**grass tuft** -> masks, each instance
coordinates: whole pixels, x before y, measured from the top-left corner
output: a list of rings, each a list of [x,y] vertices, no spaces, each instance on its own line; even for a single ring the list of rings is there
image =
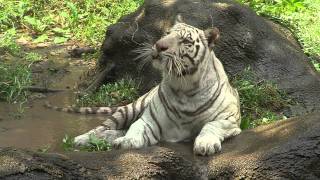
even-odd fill
[[[120,81],[108,84],[106,84],[100,87],[98,91],[91,94],[86,94],[79,98],[77,100],[76,104],[81,107],[90,106],[116,106],[129,104],[138,98],[138,94],[137,87],[136,83],[132,80],[121,79]]]
[[[97,138],[96,136],[92,135],[89,136],[89,141],[87,145],[83,146],[76,146],[74,142],[74,139],[67,135],[64,136],[62,146],[65,151],[86,151],[90,152],[97,151],[107,151],[111,150],[111,144],[102,139]]]
[[[134,11],[143,3],[143,0],[106,0],[102,1],[92,0],[84,0],[78,1],[74,0],[66,1],[53,0],[47,1],[39,0],[41,1],[23,0],[19,1],[7,0],[9,1],[0,0],[0,31],[4,31],[11,28],[23,29],[27,32],[37,36],[36,38],[38,43],[42,39],[46,39],[50,35],[54,33],[53,42],[59,44],[71,39],[94,45],[99,45],[104,37],[106,28],[110,25],[115,23],[118,19],[124,15]],[[60,31],[57,33],[57,29]],[[37,38],[41,37],[40,40]]]
[[[12,103],[19,102],[17,101],[22,102],[26,101],[28,94],[28,93],[25,89],[25,88],[30,86],[31,84],[31,72],[29,66],[30,65],[22,64],[18,63],[14,65],[9,65],[5,63],[0,63],[0,75],[1,73],[0,80],[0,100],[5,101]]]
[[[0,34],[0,55],[3,54],[5,54],[7,52],[13,55],[18,55],[20,52],[20,46],[15,42],[16,36],[16,31],[13,27],[12,29],[9,29],[2,34]]]
[[[231,82],[236,89],[238,90],[240,98],[240,106],[242,118],[241,125],[241,129],[253,128],[263,124],[267,124],[277,120],[283,119],[284,117],[280,112],[291,103],[291,101],[284,92],[279,90],[276,85],[270,82],[266,81],[259,81],[249,67],[232,79]]]
[[[34,52],[28,52],[30,53],[26,53],[25,58],[28,62],[32,63],[36,63],[37,62],[42,61],[43,57],[39,54]]]

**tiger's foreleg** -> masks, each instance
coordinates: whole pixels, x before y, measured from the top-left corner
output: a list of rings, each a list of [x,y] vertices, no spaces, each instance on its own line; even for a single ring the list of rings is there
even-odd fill
[[[202,155],[211,155],[221,150],[221,144],[224,140],[225,139],[232,136],[238,135],[241,131],[237,122],[237,119],[232,116],[226,119],[212,121],[205,124],[205,125],[201,130],[198,136],[196,137],[193,150],[195,154]]]
[[[145,120],[141,118],[131,125],[125,136],[118,138],[113,142],[113,146],[116,148],[121,149],[137,149],[139,148],[153,145],[159,142],[160,138],[160,134],[159,129],[155,128],[158,127],[151,121],[145,121]]]

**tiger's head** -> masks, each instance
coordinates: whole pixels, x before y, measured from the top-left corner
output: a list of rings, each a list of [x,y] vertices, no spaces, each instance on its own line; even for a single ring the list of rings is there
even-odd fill
[[[153,45],[151,54],[152,58],[152,63],[155,68],[170,76],[180,77],[182,76],[191,75],[198,71],[199,66],[205,59],[207,54],[213,49],[214,43],[218,40],[219,36],[219,30],[216,28],[211,28],[204,31],[184,23],[178,21],[164,36]]]

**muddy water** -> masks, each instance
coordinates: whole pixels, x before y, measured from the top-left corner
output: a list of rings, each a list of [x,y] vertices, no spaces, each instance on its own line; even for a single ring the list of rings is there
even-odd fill
[[[55,105],[62,106],[66,106],[71,104],[74,96],[73,90],[68,90],[67,87],[73,87],[79,76],[86,67],[74,66],[67,69],[71,72],[49,87],[59,89],[65,89],[67,90],[57,93],[47,94],[46,98],[35,100],[28,104],[21,119],[13,118],[13,114],[17,112],[17,105],[14,105],[6,103],[0,103],[0,147],[5,147],[10,146],[35,150],[46,147],[50,147],[48,151],[62,151],[62,140],[65,135],[76,136],[89,130],[103,121],[103,116],[89,116],[53,111],[42,106],[48,101]]]

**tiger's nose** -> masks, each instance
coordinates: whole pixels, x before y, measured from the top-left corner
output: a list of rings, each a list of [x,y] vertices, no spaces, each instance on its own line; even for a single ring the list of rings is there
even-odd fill
[[[156,45],[156,50],[159,52],[166,51],[169,47],[169,45],[163,41],[160,40],[156,42],[155,47]]]

